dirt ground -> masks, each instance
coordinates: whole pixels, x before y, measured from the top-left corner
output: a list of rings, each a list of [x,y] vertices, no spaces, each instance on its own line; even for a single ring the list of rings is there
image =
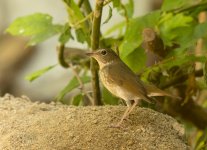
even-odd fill
[[[54,103],[48,104],[37,102],[31,102],[25,95],[20,98],[17,98],[10,95],[5,96],[0,98],[0,149],[3,150],[183,150],[188,149],[184,135],[184,129],[176,120],[168,116],[149,109],[137,107],[135,111],[130,115],[129,120],[125,120],[123,124],[123,128],[114,128],[108,127],[112,124],[118,122],[121,116],[125,112],[126,106],[79,107],[69,106]]]

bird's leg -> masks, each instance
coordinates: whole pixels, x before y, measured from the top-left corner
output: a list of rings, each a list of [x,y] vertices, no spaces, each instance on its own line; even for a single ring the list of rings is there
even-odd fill
[[[132,106],[128,107],[121,119],[117,124],[116,127],[120,127],[120,126],[125,118],[129,115],[138,103],[138,100],[134,100],[134,102]]]
[[[120,126],[123,121],[127,116],[127,114],[131,107],[132,107],[130,99],[129,102],[127,99],[126,104],[127,104],[127,108],[124,113],[124,114],[119,122],[115,125],[111,125],[111,127],[116,127],[116,128],[120,127]]]
[[[128,116],[129,115],[138,103],[139,101],[138,100],[134,100],[134,103],[133,104],[128,111],[129,112],[125,115]]]
[[[130,108],[134,106],[132,104],[131,106],[131,101],[129,100],[130,101],[126,101],[127,107],[127,108],[124,113],[121,119],[115,126],[116,127],[120,127],[120,126],[124,120],[125,118],[126,120],[127,115],[128,117],[129,111],[132,109]]]
[[[129,110],[130,110],[131,107],[127,107],[126,112],[125,110],[124,114],[121,119],[115,126],[116,127],[120,127],[120,126],[123,121],[128,115],[127,115]]]

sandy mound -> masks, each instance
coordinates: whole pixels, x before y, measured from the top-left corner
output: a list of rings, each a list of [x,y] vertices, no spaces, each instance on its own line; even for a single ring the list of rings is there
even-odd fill
[[[130,115],[129,120],[126,120],[123,124],[124,129],[110,128],[109,125],[117,122],[127,107],[121,106],[86,107],[75,107],[52,103],[48,104],[35,102],[31,102],[27,97],[17,98],[7,95],[0,99],[0,149],[3,150],[77,150],[136,150],[140,149],[151,150],[183,150],[187,149],[187,145],[185,143],[183,127],[176,122],[176,120],[168,116],[149,109],[137,107],[135,111]]]

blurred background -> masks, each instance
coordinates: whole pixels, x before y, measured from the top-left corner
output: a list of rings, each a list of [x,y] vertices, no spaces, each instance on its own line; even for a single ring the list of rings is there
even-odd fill
[[[27,47],[26,45],[27,39],[20,37],[14,37],[9,35],[5,33],[5,29],[17,18],[23,16],[29,15],[38,12],[45,13],[49,14],[54,17],[53,20],[54,23],[61,23],[67,21],[67,12],[65,12],[65,8],[64,4],[60,1],[54,0],[34,0],[30,1],[26,0],[1,0],[0,3],[0,59],[0,94],[2,97],[5,93],[9,93],[15,96],[27,95],[31,100],[46,101],[53,100],[58,93],[67,83],[70,78],[70,71],[59,66],[53,69],[38,79],[31,83],[29,81],[25,80],[25,76],[47,66],[55,64],[59,61],[57,59],[56,48],[58,44],[57,37],[52,38],[34,47]],[[159,7],[161,3],[161,0],[137,0],[135,4],[135,11],[134,15],[137,16],[143,15],[150,11]],[[102,31],[106,30],[114,23],[113,19],[117,22],[125,19],[113,11],[113,17],[110,22],[102,26]],[[83,48],[87,48],[87,46],[74,41],[70,41],[67,45],[71,47]],[[102,20],[107,17],[109,11],[102,11],[105,13]],[[93,7],[95,2],[92,0],[90,1]]]

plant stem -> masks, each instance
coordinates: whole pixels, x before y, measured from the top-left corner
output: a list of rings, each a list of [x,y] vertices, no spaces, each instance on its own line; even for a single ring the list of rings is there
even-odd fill
[[[91,6],[88,0],[84,0],[83,5],[83,7],[85,14],[89,14],[93,11],[92,10]]]
[[[87,97],[90,101],[93,106],[94,104],[93,103],[93,99],[92,98],[85,90],[84,84],[81,79],[78,73],[75,69],[72,63],[69,64],[69,65],[73,72],[75,77],[76,77],[79,83],[81,92],[83,92],[81,93],[87,96]]]
[[[79,25],[80,24],[81,24],[86,21],[90,19],[90,17],[94,14],[92,12],[89,14],[84,18],[73,25],[69,25],[72,27],[75,27]]]
[[[89,0],[84,0],[82,6],[81,6],[84,16],[90,16],[90,17],[87,21],[86,19],[86,23],[85,21],[87,27],[88,27],[90,34],[91,32],[92,20],[93,14],[91,6]],[[89,47],[91,47],[91,40],[89,44],[88,42]]]
[[[201,2],[195,5],[193,5],[183,8],[173,9],[166,12],[170,12],[179,13],[186,12],[194,10],[197,8],[200,8],[199,12],[206,11],[207,7],[207,2]]]
[[[161,89],[170,88],[168,87],[173,86],[184,82],[188,79],[188,75],[190,74],[182,74],[179,76],[177,76],[169,81],[164,83],[159,86]],[[203,75],[203,71],[201,68],[200,70],[196,70],[195,72],[195,76],[198,77],[202,77]]]
[[[91,43],[92,51],[94,51],[98,49],[99,48],[100,32],[100,28],[102,12],[103,4],[104,0],[96,0],[96,4],[94,12],[92,27]],[[91,64],[92,82],[93,93],[94,103],[96,105],[101,105],[101,95],[99,83],[98,70],[98,65],[96,61],[92,58],[91,60]]]
[[[78,7],[81,7],[84,1],[85,0],[79,0],[78,3]]]
[[[58,59],[61,66],[65,68],[68,68],[70,66],[66,63],[68,62],[65,62],[64,55],[65,46],[66,45],[62,44],[58,47]]]

